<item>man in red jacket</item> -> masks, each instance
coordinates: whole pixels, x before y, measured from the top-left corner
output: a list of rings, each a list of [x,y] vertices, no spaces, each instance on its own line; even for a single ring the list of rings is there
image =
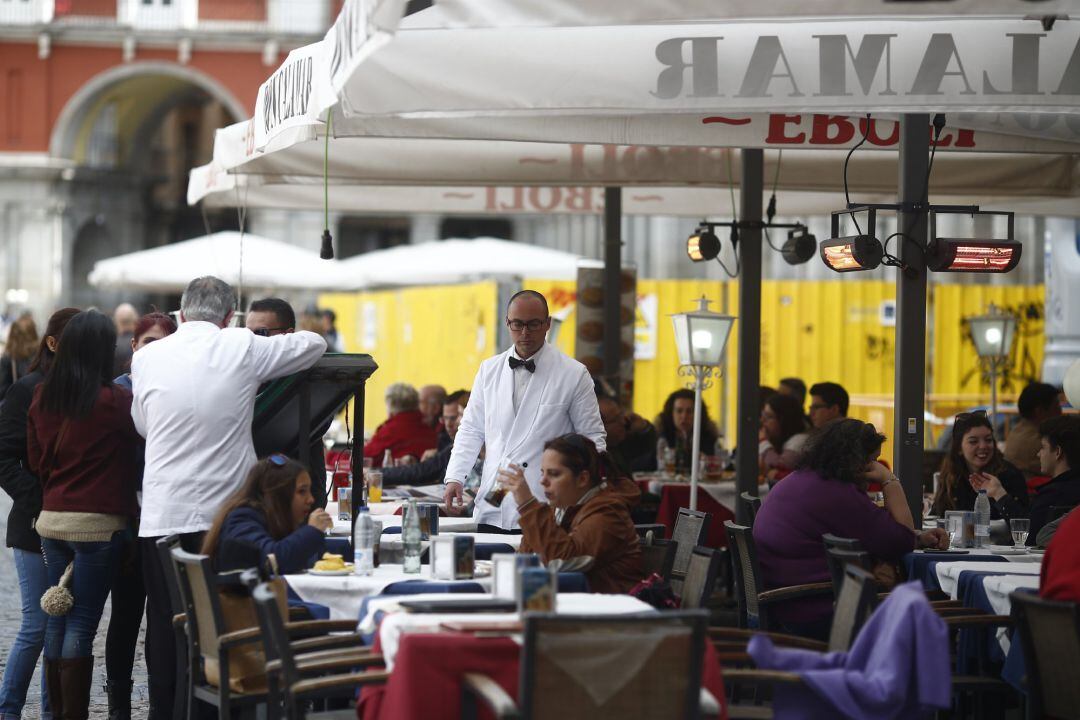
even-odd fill
[[[1046,550],[1041,569],[1040,596],[1052,600],[1080,602],[1080,512],[1069,512],[1062,522]]]
[[[387,388],[385,396],[389,418],[379,426],[371,439],[364,447],[364,458],[372,458],[376,465],[380,465],[385,452],[388,449],[395,460],[406,457],[418,459],[428,450],[437,447],[437,429],[425,424],[424,417],[419,408],[419,394],[414,387],[405,383],[394,383]]]

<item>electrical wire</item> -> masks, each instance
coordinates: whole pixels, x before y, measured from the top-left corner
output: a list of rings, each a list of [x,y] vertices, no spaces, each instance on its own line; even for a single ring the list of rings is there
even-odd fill
[[[727,158],[728,180],[732,210],[733,223],[732,227],[731,242],[733,251],[735,258],[735,269],[734,274],[721,259],[719,252],[716,258],[717,263],[721,266],[726,275],[731,278],[737,278],[741,270],[741,265],[737,246],[738,242],[738,222],[734,192],[731,150],[728,148],[726,154]]]
[[[848,166],[850,159],[854,152],[866,142],[868,138],[869,126],[871,118],[871,113],[866,113],[866,122],[863,128],[862,138],[859,143],[852,147],[846,157],[843,168],[843,180],[846,203],[850,206],[851,203],[848,182]],[[863,234],[854,213],[850,215],[855,225],[858,236]]]
[[[772,244],[770,236],[768,230],[768,226],[763,226],[763,230],[766,242],[769,247],[773,250],[777,252],[782,252],[782,248],[779,248]]]
[[[771,195],[767,205],[766,214],[767,222],[771,223],[776,213],[776,194],[782,159],[782,148],[778,153]]]

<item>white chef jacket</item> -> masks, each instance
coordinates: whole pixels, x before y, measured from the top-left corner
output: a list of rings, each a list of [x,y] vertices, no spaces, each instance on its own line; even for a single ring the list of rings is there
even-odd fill
[[[472,468],[482,446],[486,446],[483,476],[476,499],[474,518],[479,522],[509,529],[517,527],[518,513],[512,496],[507,495],[500,507],[491,506],[483,499],[493,485],[499,465],[505,460],[524,466],[524,473],[532,491],[539,499],[544,497],[540,479],[540,467],[544,443],[572,431],[581,434],[595,441],[598,451],[606,450],[606,435],[600,415],[593,382],[584,366],[548,343],[533,358],[537,367],[524,390],[518,410],[514,411],[515,373],[528,373],[523,367],[512,371],[508,363],[512,348],[483,362],[473,383],[472,392],[456,437],[445,477],[445,482],[463,482]]]
[[[265,381],[295,373],[312,365],[324,352],[327,344],[319,334],[304,331],[261,338],[244,328],[222,329],[209,322],[191,321],[182,323],[176,333],[148,345],[132,356],[133,399],[132,414],[136,429],[147,439],[139,536],[152,537],[208,530],[221,503],[238,489],[256,460],[251,429],[256,391]]]

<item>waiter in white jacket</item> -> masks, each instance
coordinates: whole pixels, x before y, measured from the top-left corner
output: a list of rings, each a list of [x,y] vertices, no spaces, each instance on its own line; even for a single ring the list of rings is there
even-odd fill
[[[240,487],[256,460],[251,429],[256,391],[261,383],[311,367],[324,352],[327,344],[318,334],[307,332],[261,337],[244,328],[227,328],[235,310],[236,292],[222,280],[208,275],[190,282],[181,300],[181,324],[175,333],[142,348],[132,359],[133,392],[132,415],[136,429],[146,438],[140,533],[144,580],[148,594],[146,652],[152,715],[159,718],[171,717],[175,678],[175,645],[167,585],[154,543],[162,536],[178,534],[185,551],[200,552],[202,535],[209,529],[221,504]]]
[[[512,531],[518,528],[518,512],[512,496],[507,495],[499,507],[483,499],[495,485],[498,468],[506,461],[520,466],[535,496],[543,497],[540,463],[545,442],[568,433],[579,433],[591,439],[601,452],[606,448],[604,427],[600,416],[592,379],[583,365],[545,342],[551,321],[546,300],[541,293],[526,290],[515,294],[508,303],[506,321],[514,345],[506,351],[483,362],[473,383],[471,396],[455,440],[445,479],[445,499],[450,512],[462,501],[464,481],[475,462],[482,447],[486,448],[483,476],[475,503],[474,516],[482,531]]]

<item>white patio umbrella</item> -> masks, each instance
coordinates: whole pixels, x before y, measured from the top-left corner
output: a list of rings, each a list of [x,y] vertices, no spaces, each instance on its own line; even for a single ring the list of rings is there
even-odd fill
[[[267,288],[335,289],[338,283],[337,264],[328,264],[319,260],[315,254],[290,244],[245,233],[241,244],[241,233],[234,231],[224,231],[189,240],[105,259],[97,262],[88,277],[90,284],[102,288],[115,287],[136,291],[159,292],[182,292],[193,278],[213,274],[235,286]],[[241,251],[243,256],[243,270],[241,278]]]

